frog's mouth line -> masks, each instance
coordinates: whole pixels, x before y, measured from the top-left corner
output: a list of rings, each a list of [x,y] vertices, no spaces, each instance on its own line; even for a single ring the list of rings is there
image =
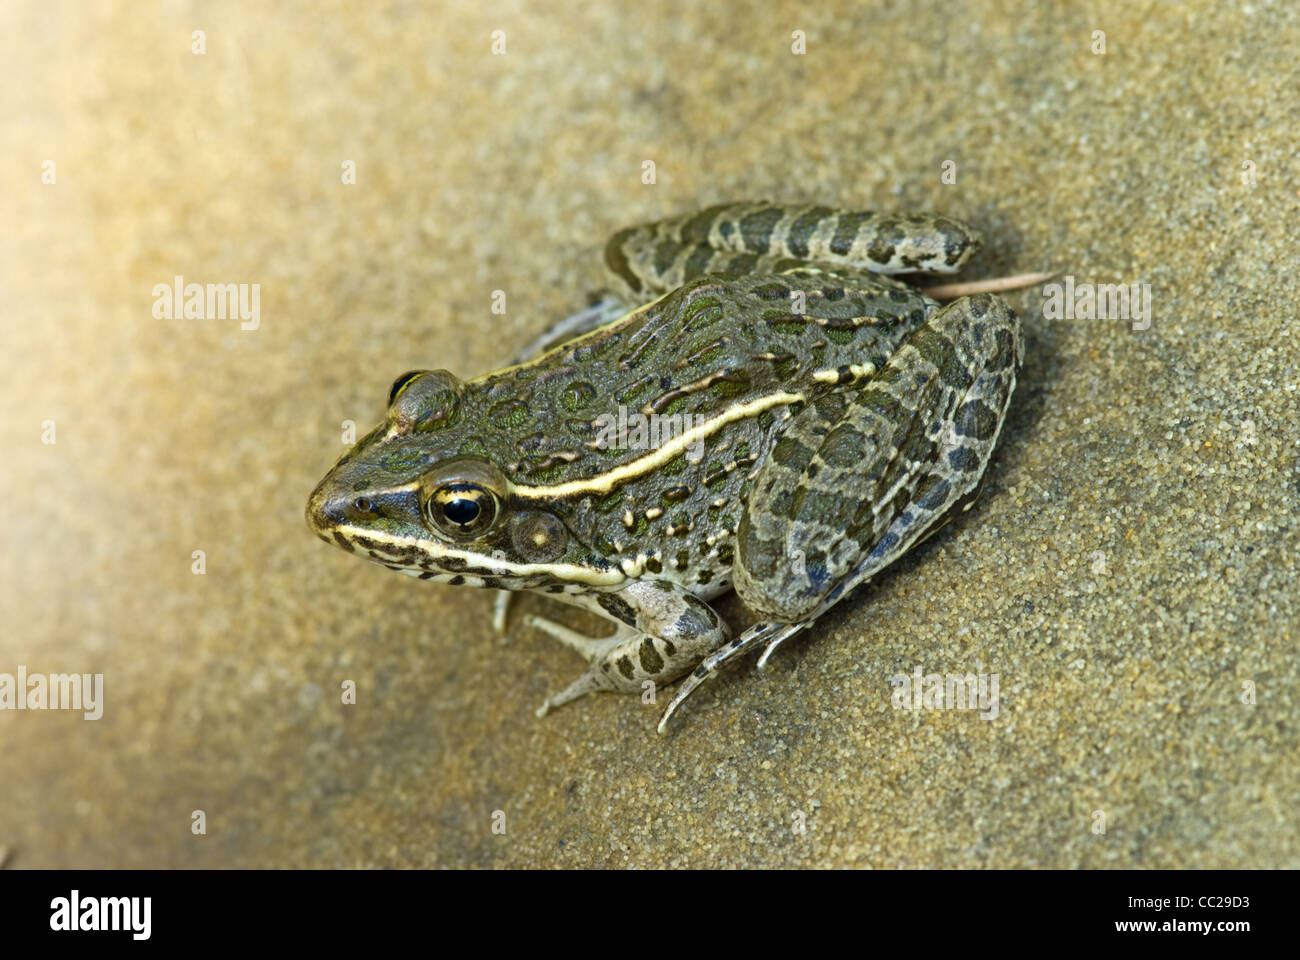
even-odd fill
[[[515,580],[520,583],[519,589],[533,588],[558,581],[600,587],[618,586],[629,576],[621,567],[611,564],[606,571],[574,564],[540,563],[522,563],[476,553],[431,539],[425,540],[388,534],[384,532],[342,524],[332,531],[336,542],[353,552],[362,552],[375,562],[420,578],[437,582],[470,583],[474,580],[484,581],[474,585],[493,586]]]

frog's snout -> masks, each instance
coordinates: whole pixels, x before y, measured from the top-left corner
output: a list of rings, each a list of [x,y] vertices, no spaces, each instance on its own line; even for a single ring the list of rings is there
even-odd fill
[[[346,503],[334,488],[328,475],[314,489],[307,502],[305,515],[308,526],[323,539],[330,541],[329,533],[346,520]]]
[[[306,519],[310,528],[325,541],[337,542],[339,529],[348,527],[370,529],[380,525],[418,535],[423,529],[420,497],[417,489],[408,484],[392,486],[357,487],[349,474],[337,475],[337,470],[324,478],[309,497],[306,509]]]

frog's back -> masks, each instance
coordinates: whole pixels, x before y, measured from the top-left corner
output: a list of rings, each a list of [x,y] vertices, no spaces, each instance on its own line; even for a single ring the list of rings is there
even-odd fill
[[[677,582],[705,597],[728,585],[734,550],[731,542],[755,465],[764,462],[791,412],[844,383],[866,377],[880,369],[901,342],[935,313],[938,305],[910,287],[865,272],[800,267],[782,274],[732,278],[700,277],[650,305],[529,361],[461,384],[455,414],[422,434],[420,442],[428,462],[459,456],[483,457],[495,463],[510,480],[516,509],[543,508],[560,518],[576,537],[612,565]]]
[[[899,343],[933,315],[938,305],[911,287],[870,274],[803,268],[781,274],[730,278],[702,277],[615,322],[562,345],[531,361],[466,382],[457,425],[447,424],[445,454],[490,452],[481,449],[484,423],[489,425],[498,450],[490,451],[511,480],[519,484],[557,486],[601,477],[646,456],[646,449],[606,443],[608,416],[690,416],[708,437],[749,406],[777,396],[807,394],[880,369]]]

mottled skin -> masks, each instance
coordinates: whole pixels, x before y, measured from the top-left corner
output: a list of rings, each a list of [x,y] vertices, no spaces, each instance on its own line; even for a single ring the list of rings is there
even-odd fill
[[[589,658],[589,671],[543,706],[543,711],[594,689],[639,691],[647,680],[660,685],[698,667],[673,706],[721,663],[758,642],[774,644],[811,622],[852,588],[895,559],[973,498],[1004,419],[1022,349],[1018,320],[997,296],[968,297],[944,307],[878,270],[957,270],[979,243],[976,234],[955,221],[931,216],[899,217],[750,202],[619,232],[606,248],[613,281],[647,305],[518,365],[463,382],[443,370],[403,375],[392,389],[387,420],[338,463],[310,497],[307,520],[322,539],[422,579],[550,593],[615,621],[613,636],[592,639],[545,620],[536,624]],[[694,431],[650,450],[601,445],[597,419],[622,405],[630,413],[693,416]],[[706,602],[734,585],[741,599],[765,620],[735,640]],[[704,445],[698,463],[686,456],[690,439]]]
[[[762,201],[717,205],[689,215],[622,230],[609,239],[605,253],[606,267],[629,301],[670,290],[695,277],[707,274],[730,276],[781,272],[793,262],[859,267],[880,275],[921,271],[949,273],[958,271],[980,246],[980,236],[961,222],[932,214],[904,215],[841,211],[815,205],[786,205]]]

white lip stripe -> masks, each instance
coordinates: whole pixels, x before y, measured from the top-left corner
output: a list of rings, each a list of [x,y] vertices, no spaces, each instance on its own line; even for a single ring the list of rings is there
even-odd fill
[[[440,560],[448,558],[460,559],[480,570],[460,574],[467,577],[482,576],[481,568],[488,568],[494,576],[521,576],[547,574],[566,581],[581,582],[596,586],[617,585],[627,578],[615,565],[606,571],[570,564],[517,564],[488,555],[462,550],[430,540],[399,537],[375,530],[350,526],[339,526],[338,530],[359,550],[366,550],[365,545],[356,538],[368,539],[399,546],[416,548],[428,556],[431,564],[436,567]],[[456,575],[460,571],[440,569],[436,572]]]

